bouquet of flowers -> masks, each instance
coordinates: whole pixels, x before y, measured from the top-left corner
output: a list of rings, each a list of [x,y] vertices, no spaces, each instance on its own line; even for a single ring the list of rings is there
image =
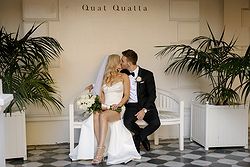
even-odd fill
[[[96,112],[96,111],[100,111],[101,109],[101,104],[99,100],[99,96],[91,94],[85,94],[81,96],[77,99],[76,103],[77,105],[77,106],[80,110],[85,111],[89,113]]]
[[[98,95],[94,95],[90,93],[82,95],[77,99],[76,103],[79,110],[83,111],[83,116],[84,118],[90,116],[92,112],[99,112],[103,110],[111,110],[112,108],[112,106],[111,105],[101,104]],[[120,113],[120,112],[125,110],[125,108],[123,105],[122,107],[118,107],[115,111]]]

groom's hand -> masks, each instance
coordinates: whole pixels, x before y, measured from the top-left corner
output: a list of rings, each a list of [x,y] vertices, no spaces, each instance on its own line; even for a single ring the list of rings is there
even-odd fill
[[[141,110],[137,113],[134,115],[136,116],[138,120],[143,120],[143,119],[145,115],[144,109]]]

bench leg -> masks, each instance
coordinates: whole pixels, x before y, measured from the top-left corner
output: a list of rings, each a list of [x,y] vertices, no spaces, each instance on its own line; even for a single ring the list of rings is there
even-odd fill
[[[69,131],[71,131],[70,134],[70,152],[72,152],[74,148],[74,132],[71,132],[74,131],[73,127],[72,130]]]
[[[182,123],[178,126],[180,126],[179,131],[179,148],[182,152],[184,149],[184,129]]]
[[[27,158],[27,153],[23,158],[23,160],[25,160],[26,162]]]
[[[154,132],[154,143],[155,145],[159,145],[159,137],[158,130]]]
[[[179,148],[182,152],[184,149],[184,103],[182,100],[180,103],[180,117],[179,132]]]
[[[74,108],[73,104],[70,104],[69,107],[69,131],[70,135],[69,133],[70,141],[70,152],[72,152],[74,148],[74,129],[73,125],[74,119]]]

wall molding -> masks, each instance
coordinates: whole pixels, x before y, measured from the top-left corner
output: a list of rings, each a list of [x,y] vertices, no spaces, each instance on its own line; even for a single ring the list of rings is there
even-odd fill
[[[250,9],[246,8],[242,8],[241,11],[241,26],[244,27],[250,27]]]
[[[38,21],[45,20],[58,21],[59,19],[59,0],[23,0],[23,20],[26,21]]]
[[[26,122],[43,122],[58,121],[68,121],[69,119],[68,115],[56,116],[52,116],[40,115],[36,115],[34,116],[26,116]]]
[[[170,0],[169,3],[169,13],[170,21],[198,21],[200,20],[199,11],[199,0]]]

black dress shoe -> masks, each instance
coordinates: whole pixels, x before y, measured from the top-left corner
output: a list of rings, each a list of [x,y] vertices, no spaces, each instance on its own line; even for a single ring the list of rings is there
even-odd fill
[[[138,153],[140,153],[140,137],[136,135],[133,136],[134,143]]]
[[[142,145],[143,145],[146,151],[150,151],[150,143],[148,139],[147,138],[142,141]]]

